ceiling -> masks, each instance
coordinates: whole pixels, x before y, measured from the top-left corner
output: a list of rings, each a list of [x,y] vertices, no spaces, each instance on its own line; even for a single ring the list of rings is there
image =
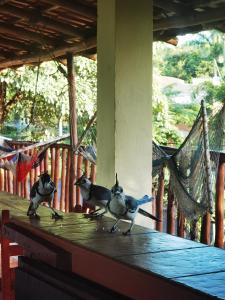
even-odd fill
[[[0,0],[0,69],[11,67],[16,67],[24,64],[37,63],[41,61],[64,57],[67,52],[80,53],[89,56],[96,53],[97,2],[97,0]],[[214,0],[210,1],[196,0],[154,0],[154,39],[176,44],[176,36],[187,33],[192,33],[210,29],[218,29],[225,32],[225,0]]]

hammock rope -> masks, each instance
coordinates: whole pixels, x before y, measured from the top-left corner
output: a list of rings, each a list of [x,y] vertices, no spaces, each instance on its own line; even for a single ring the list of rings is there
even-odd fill
[[[175,197],[178,206],[187,219],[197,219],[202,216],[207,212],[213,213],[213,200],[215,196],[215,185],[217,174],[220,153],[223,149],[225,114],[225,104],[215,113],[211,113],[207,123],[206,109],[204,101],[202,101],[200,110],[189,134],[183,143],[172,156],[169,157],[159,146],[154,143],[153,146],[153,178],[160,174],[161,168],[165,165],[169,169],[171,178],[171,184]]]

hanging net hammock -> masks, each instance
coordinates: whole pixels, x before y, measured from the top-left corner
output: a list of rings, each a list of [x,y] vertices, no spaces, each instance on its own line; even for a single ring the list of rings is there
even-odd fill
[[[165,162],[170,172],[171,185],[179,208],[188,219],[196,219],[208,212],[212,213],[213,209],[213,199],[215,195],[215,185],[218,167],[220,151],[222,150],[224,135],[225,105],[216,113],[212,113],[209,119],[208,124],[209,128],[207,128],[206,110],[203,102],[195,122],[188,136],[178,150],[170,157],[158,146],[154,142],[153,147],[153,177],[159,174],[160,166],[162,168]]]

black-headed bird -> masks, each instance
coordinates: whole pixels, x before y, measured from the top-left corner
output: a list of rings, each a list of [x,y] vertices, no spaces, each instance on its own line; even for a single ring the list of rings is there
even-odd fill
[[[84,203],[87,205],[95,207],[96,206],[99,208],[93,211],[88,215],[91,217],[98,217],[104,215],[107,211],[108,209],[107,204],[111,199],[111,194],[110,190],[105,187],[98,185],[93,184],[85,175],[82,175],[75,183],[76,186],[79,186],[81,193],[82,198]]]
[[[44,202],[47,202],[48,206],[52,211],[53,212],[52,217],[53,218],[57,219],[62,218],[54,209],[51,205],[54,197],[54,193],[56,192],[56,188],[55,184],[51,179],[51,178],[47,172],[45,172],[39,176],[39,180],[34,183],[31,189],[30,194],[30,204],[27,212],[27,216],[34,217],[39,217],[37,213],[37,210],[40,204]]]

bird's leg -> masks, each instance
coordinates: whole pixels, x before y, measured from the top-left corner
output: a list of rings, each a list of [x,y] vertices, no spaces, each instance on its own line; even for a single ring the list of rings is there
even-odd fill
[[[90,213],[90,215],[96,215],[97,212],[101,210],[101,208],[99,208],[95,210]]]
[[[98,211],[102,209],[100,209],[95,211],[95,213],[93,216],[93,217],[97,218],[102,217],[106,212],[107,214],[108,209],[106,207],[103,212],[99,213],[96,213]]]
[[[117,225],[120,220],[121,219],[117,219],[117,220],[113,226],[112,227],[110,231],[112,233],[116,231],[118,227],[117,226]]]
[[[94,218],[98,216],[98,213],[96,213],[102,209],[100,208],[96,210],[95,210],[90,213],[86,213],[82,214],[85,216],[83,217],[90,218]]]
[[[128,230],[124,232],[123,231],[123,235],[127,235],[131,233],[132,228],[134,225],[134,221],[132,221],[130,226]]]
[[[30,218],[34,218],[39,220],[40,218],[40,216],[35,212],[31,215],[29,215]]]
[[[48,204],[49,208],[53,211],[52,218],[55,219],[61,219],[64,217],[60,215],[54,210],[55,209],[51,207],[51,203],[48,202]]]

